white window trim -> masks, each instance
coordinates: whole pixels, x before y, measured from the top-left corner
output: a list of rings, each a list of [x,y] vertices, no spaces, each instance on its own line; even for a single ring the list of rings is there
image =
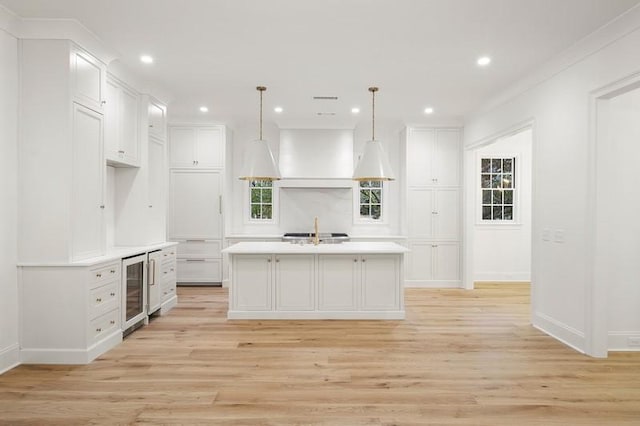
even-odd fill
[[[250,199],[251,195],[250,188],[250,181],[243,181],[243,197],[244,225],[269,225],[278,224],[279,212],[279,186],[278,181],[273,181],[272,192],[272,219],[253,219],[251,216],[251,206]]]
[[[521,202],[520,198],[521,188],[521,162],[520,155],[508,152],[491,154],[478,152],[476,155],[476,164],[474,182],[476,195],[475,199],[476,221],[476,225],[489,228],[490,227],[503,228],[512,227],[516,228],[522,226],[521,217]],[[515,168],[516,172],[514,178],[514,183],[513,187],[514,191],[513,216],[513,220],[482,220],[482,199],[481,176],[482,172],[481,165],[482,158],[515,158]]]
[[[371,225],[388,225],[388,214],[389,182],[387,181],[383,182],[381,197],[382,195],[381,208],[381,215],[379,219],[363,218],[360,215],[360,181],[354,181],[352,192],[353,194],[353,224],[360,225],[364,224]]]

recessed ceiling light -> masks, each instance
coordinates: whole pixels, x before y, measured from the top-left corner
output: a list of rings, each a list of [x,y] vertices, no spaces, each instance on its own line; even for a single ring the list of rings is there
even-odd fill
[[[480,66],[486,66],[490,64],[491,62],[491,58],[487,56],[483,56],[483,57],[478,58],[477,63]]]
[[[154,58],[149,55],[144,55],[140,56],[140,61],[146,64],[150,64],[153,63],[154,60],[152,59]]]
[[[351,111],[353,114],[357,114],[360,113],[360,108],[356,107],[355,107],[351,109]]]
[[[283,108],[278,106],[279,107],[275,107],[274,110],[277,113],[281,113],[283,112]]]
[[[432,114],[434,111],[435,110],[431,107],[427,107],[426,109],[425,107],[424,113],[427,114]]]
[[[198,109],[202,112],[205,113],[209,111],[208,108],[209,107],[203,106],[202,106]]]

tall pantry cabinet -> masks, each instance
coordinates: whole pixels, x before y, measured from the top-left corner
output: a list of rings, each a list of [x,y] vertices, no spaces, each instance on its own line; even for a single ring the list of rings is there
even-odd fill
[[[106,72],[104,64],[68,40],[20,40],[21,50],[19,180],[19,257],[21,262],[65,262],[81,260],[102,255],[105,250],[104,192],[105,176],[103,139]]]
[[[461,226],[461,130],[457,128],[407,128],[403,135],[403,142],[406,152],[405,162],[406,184],[405,204],[407,213],[405,222],[410,251],[406,256],[406,286],[411,287],[459,287],[461,283],[460,258]]]
[[[223,204],[223,190],[225,155],[227,132],[224,126],[177,126],[169,126],[169,161],[168,240],[178,242],[177,277],[178,283],[191,283],[206,284],[222,282]]]

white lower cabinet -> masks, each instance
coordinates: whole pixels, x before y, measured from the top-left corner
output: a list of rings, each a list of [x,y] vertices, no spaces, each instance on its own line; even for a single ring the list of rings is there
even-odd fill
[[[275,310],[311,311],[315,309],[315,255],[277,255],[275,258]]]
[[[286,318],[315,319],[326,318],[359,319],[404,319],[402,256],[393,254],[353,255],[254,254],[232,255],[229,318]]]
[[[232,304],[234,310],[245,311],[270,311],[272,308],[272,270],[271,266],[272,260],[272,255],[243,255],[233,257],[232,273],[234,285],[231,291],[230,303]]]
[[[162,260],[158,282],[161,287],[161,304],[160,309],[161,315],[165,314],[176,305],[178,300],[176,291],[177,275],[178,268],[176,255],[177,251],[175,247],[171,247],[161,250],[161,256]]]
[[[411,251],[407,254],[407,286],[427,287],[431,286],[438,287],[458,287],[460,283],[460,248],[458,243],[454,242],[412,241],[408,244]]]
[[[45,363],[86,364],[122,341],[121,318],[121,262],[119,260],[90,267],[75,266],[57,267],[21,267],[20,271],[22,292],[20,311],[21,337],[21,355],[23,363]]]
[[[185,259],[179,258],[177,262],[177,281],[180,283],[206,283],[221,282],[222,278],[221,273],[222,269],[221,264],[221,259],[199,258],[191,258]]]

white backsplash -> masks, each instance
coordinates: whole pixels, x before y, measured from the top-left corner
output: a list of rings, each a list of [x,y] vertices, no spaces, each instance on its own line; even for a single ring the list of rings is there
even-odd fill
[[[314,218],[318,216],[320,232],[350,232],[353,225],[352,189],[343,188],[282,188],[280,192],[280,225],[284,232],[313,232]]]

